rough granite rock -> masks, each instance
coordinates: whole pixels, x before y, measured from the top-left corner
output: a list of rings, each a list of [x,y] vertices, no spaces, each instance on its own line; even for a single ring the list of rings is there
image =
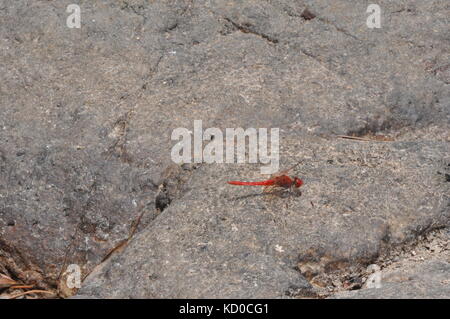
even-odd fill
[[[82,28],[70,30],[66,25],[68,1],[0,0],[0,272],[26,283],[46,288],[59,287],[62,297],[75,292],[64,289],[62,274],[68,264],[79,264],[85,276],[100,264],[81,289],[92,296],[150,297],[155,296],[279,297],[315,295],[308,281],[316,272],[361,267],[392,245],[400,245],[436,227],[448,226],[450,99],[450,35],[448,27],[450,4],[445,0],[378,1],[382,9],[382,29],[368,29],[366,23],[368,2],[336,0],[304,1],[273,0],[235,1],[215,0],[193,1],[80,1]],[[306,182],[301,197],[268,205],[255,189],[232,189],[223,182],[231,178],[259,178],[257,167],[249,165],[171,166],[172,131],[178,127],[192,128],[194,120],[203,120],[203,127],[280,127],[282,164],[306,161],[296,171]],[[386,142],[337,140],[338,135],[354,135]],[[118,254],[109,254],[136,233],[131,245]],[[128,283],[114,282],[121,273]],[[116,285],[117,291],[102,288]],[[239,192],[250,197],[237,198]]]
[[[392,142],[359,142],[294,135],[283,138],[287,147],[280,150],[290,165],[297,160],[304,161],[295,171],[305,182],[301,196],[294,195],[272,199],[257,189],[251,187],[243,188],[229,185],[225,182],[236,178],[254,180],[259,176],[258,167],[213,165],[200,167],[185,185],[184,195],[175,201],[150,225],[135,237],[124,252],[111,258],[85,280],[80,293],[102,297],[139,298],[231,297],[274,298],[284,296],[305,296],[314,292],[299,281],[303,276],[309,279],[322,272],[356,269],[367,266],[389,247],[405,243],[428,230],[449,225],[448,199],[449,185],[442,174],[448,164],[442,160],[446,155],[447,147],[446,143]]]
[[[427,261],[411,269],[403,269],[399,271],[389,273],[382,276],[379,288],[371,288],[352,291],[341,292],[334,295],[330,298],[343,299],[411,299],[450,299],[450,263],[440,260]]]

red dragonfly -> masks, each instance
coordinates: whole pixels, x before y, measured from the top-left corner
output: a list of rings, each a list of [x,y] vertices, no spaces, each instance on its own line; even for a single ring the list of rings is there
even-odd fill
[[[267,180],[263,181],[250,182],[236,181],[228,181],[228,184],[234,185],[255,186],[275,186],[285,188],[294,188],[292,187],[298,188],[302,186],[303,182],[300,178],[296,177],[291,178],[290,176],[286,175],[280,175],[282,176],[277,176]]]
[[[299,164],[296,165],[286,170],[274,175],[268,180],[252,182],[234,181],[228,181],[228,184],[234,185],[251,186],[262,186],[286,189],[297,189],[303,185],[303,181],[299,178],[295,176],[291,177],[286,173]]]

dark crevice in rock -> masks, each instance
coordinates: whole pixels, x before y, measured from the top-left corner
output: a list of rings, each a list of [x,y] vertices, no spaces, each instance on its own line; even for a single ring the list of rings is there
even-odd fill
[[[164,211],[170,204],[174,199],[180,198],[183,194],[185,190],[183,187],[187,179],[191,176],[192,172],[198,168],[198,165],[194,164],[185,164],[181,165],[171,165],[166,168],[162,175],[155,200],[155,208],[160,212]]]
[[[325,256],[321,254],[320,249],[315,251],[311,250],[305,256],[299,256],[298,265],[295,269],[306,278],[313,288],[310,292],[317,293],[317,298],[324,298],[339,290],[357,290],[363,288],[364,281],[363,277],[367,275],[367,266],[374,264],[378,265],[388,263],[392,263],[392,256],[397,255],[399,251],[406,252],[411,252],[420,244],[427,241],[428,236],[447,228],[447,226],[443,225],[430,224],[428,228],[422,228],[413,232],[413,239],[408,239],[401,243],[393,243],[391,239],[391,232],[389,226],[386,229],[385,233],[380,240],[380,245],[378,251],[373,255],[360,258],[356,260],[333,260],[333,256]],[[335,286],[335,289],[330,288]]]
[[[279,40],[266,34],[256,31],[251,24],[239,24],[229,18],[225,17],[223,18],[230,23],[238,30],[243,33],[248,33],[256,35],[262,38],[271,43],[276,44],[280,41]]]
[[[155,207],[158,211],[162,212],[163,211],[169,206],[172,201],[172,200],[169,195],[168,196],[167,190],[163,184],[163,187],[159,193],[157,195],[155,199]]]
[[[450,174],[445,173],[445,180],[446,182],[450,182]]]
[[[93,267],[91,271],[83,275],[82,281],[84,281],[91,273],[93,271],[101,264],[105,262],[114,255],[118,254],[125,249],[130,241],[138,232],[142,230],[140,227],[142,223],[142,220],[145,214],[153,211],[151,218],[153,221],[158,215],[152,208],[152,207],[148,205],[150,203],[145,203],[140,206],[137,210],[137,216],[130,226],[130,230],[129,234],[126,238],[122,240],[111,249],[109,250],[95,267]]]

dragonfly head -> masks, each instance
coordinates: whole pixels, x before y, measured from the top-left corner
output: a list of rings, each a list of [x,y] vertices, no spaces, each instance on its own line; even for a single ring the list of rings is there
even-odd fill
[[[294,184],[296,188],[300,188],[298,187],[302,186],[303,182],[300,178],[296,177],[294,177]]]

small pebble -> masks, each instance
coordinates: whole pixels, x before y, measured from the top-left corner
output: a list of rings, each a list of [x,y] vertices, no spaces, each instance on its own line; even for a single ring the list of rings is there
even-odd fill
[[[379,266],[375,264],[372,264],[368,266],[366,270],[368,274],[369,273],[373,273],[379,271],[380,271],[380,267]]]

